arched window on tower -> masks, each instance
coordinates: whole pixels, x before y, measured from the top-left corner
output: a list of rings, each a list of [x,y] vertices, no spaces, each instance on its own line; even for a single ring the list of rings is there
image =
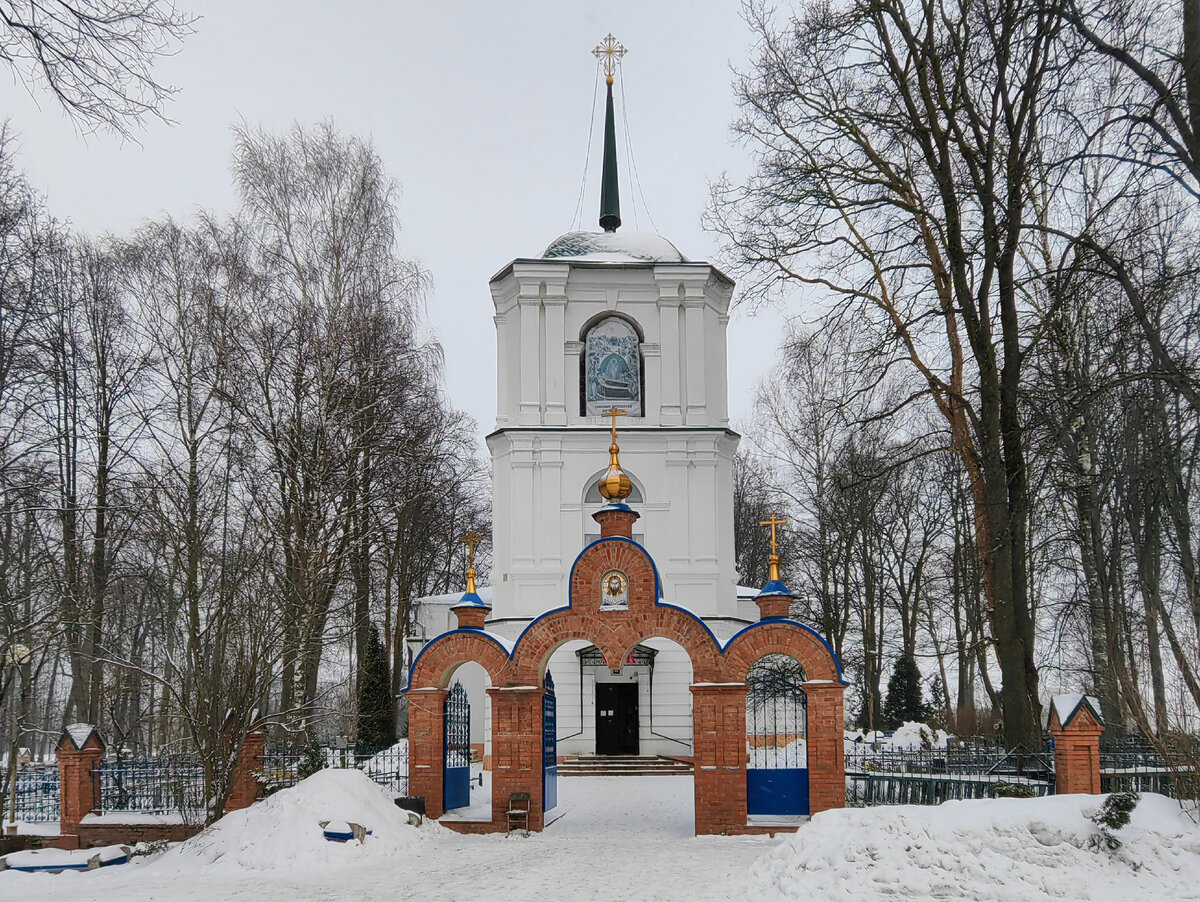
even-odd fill
[[[581,416],[600,416],[614,406],[631,416],[644,417],[642,370],[639,333],[630,321],[620,316],[610,315],[594,323],[584,334],[585,349],[581,361]]]

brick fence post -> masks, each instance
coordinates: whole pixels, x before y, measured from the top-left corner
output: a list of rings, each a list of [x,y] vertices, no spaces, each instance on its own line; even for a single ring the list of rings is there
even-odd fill
[[[424,797],[427,817],[438,818],[443,814],[444,706],[449,691],[442,689],[408,689],[409,711],[409,796]]]
[[[97,792],[97,782],[92,772],[98,767],[104,756],[105,744],[93,726],[85,724],[72,724],[64,732],[59,742],[57,752],[60,780],[60,832],[63,837],[75,837],[73,847],[78,848],[79,825],[87,814],[99,811],[100,799]]]
[[[257,775],[262,769],[262,761],[267,736],[259,730],[245,736],[231,779],[231,787],[225,806],[225,813],[247,808],[260,798],[261,787]]]
[[[693,694],[694,776],[694,811],[696,835],[715,834],[740,834],[746,832],[747,818],[746,684],[709,684],[697,683],[690,687]]]
[[[1054,741],[1056,788],[1057,794],[1099,794],[1101,790],[1099,740],[1104,728],[1098,701],[1093,697],[1081,695],[1057,695],[1050,702],[1049,729]]]
[[[529,831],[540,831],[544,828],[542,738],[542,699],[545,691],[539,687],[501,687],[487,689],[492,705],[492,822],[496,830],[506,829],[510,792],[526,792],[530,794]]]
[[[824,681],[804,683],[807,700],[810,815],[829,809],[845,807],[846,788],[844,766],[844,724],[843,697],[846,686],[840,683]]]

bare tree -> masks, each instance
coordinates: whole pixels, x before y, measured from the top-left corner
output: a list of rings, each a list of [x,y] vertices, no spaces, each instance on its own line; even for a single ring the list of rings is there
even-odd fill
[[[0,57],[28,86],[42,85],[84,130],[106,129],[130,138],[133,126],[142,122],[147,115],[165,118],[165,103],[174,90],[154,78],[153,67],[158,58],[174,53],[181,39],[191,33],[194,18],[177,10],[170,0],[5,0],[0,3]]]

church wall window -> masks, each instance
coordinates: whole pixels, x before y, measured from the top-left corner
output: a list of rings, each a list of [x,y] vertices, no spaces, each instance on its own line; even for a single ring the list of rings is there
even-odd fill
[[[583,339],[585,346],[581,361],[581,376],[580,383],[582,416],[599,416],[614,406],[631,416],[644,417],[644,382],[639,333],[630,321],[621,316],[610,315],[592,324],[585,332]]]

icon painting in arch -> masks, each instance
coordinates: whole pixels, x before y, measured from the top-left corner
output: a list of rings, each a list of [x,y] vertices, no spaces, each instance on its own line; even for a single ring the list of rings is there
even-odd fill
[[[601,610],[623,610],[628,609],[628,579],[622,571],[613,569],[606,572],[601,579]]]

